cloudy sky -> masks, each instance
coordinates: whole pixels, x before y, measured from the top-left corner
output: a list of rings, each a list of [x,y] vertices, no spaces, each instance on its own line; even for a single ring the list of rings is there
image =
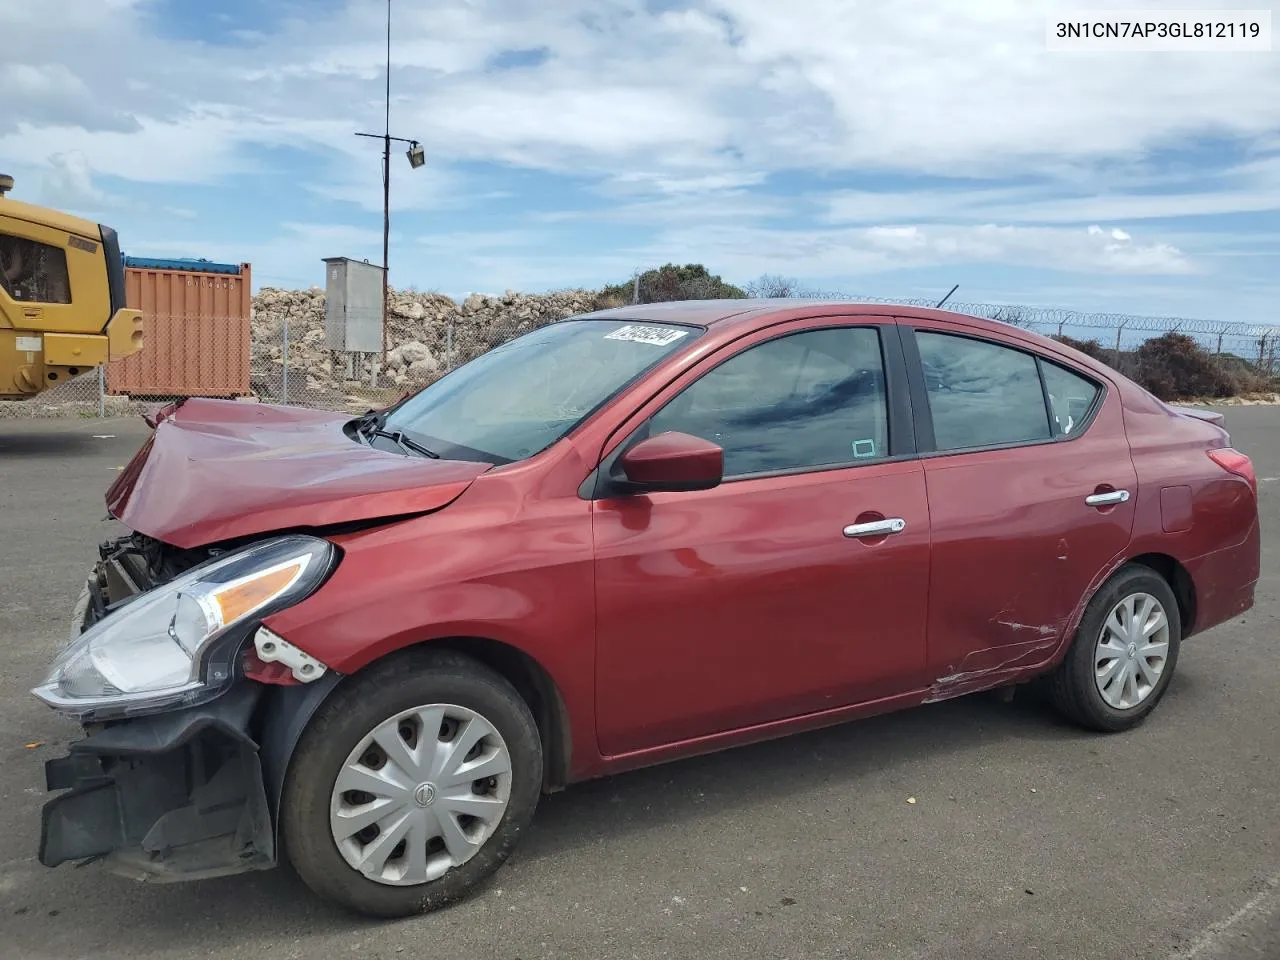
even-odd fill
[[[958,281],[957,299],[1252,321],[1280,321],[1280,53],[1070,53],[1045,50],[1047,13],[1109,4],[984,0],[393,0],[392,134],[421,140],[429,163],[415,172],[401,152],[393,153],[391,282],[455,294],[602,284],[667,261],[699,262],[741,284],[767,272],[797,277],[812,288],[886,297],[941,295]],[[128,254],[252,262],[259,285],[322,285],[321,257],[381,258],[380,144],[353,135],[383,129],[385,0],[0,0],[0,169],[17,177],[16,197],[71,210],[117,226]],[[1129,0],[1111,7],[1173,6]],[[1275,2],[1232,5],[1277,11]]]

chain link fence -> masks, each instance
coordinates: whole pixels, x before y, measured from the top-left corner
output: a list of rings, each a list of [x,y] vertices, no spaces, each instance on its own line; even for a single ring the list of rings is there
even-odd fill
[[[329,349],[325,336],[323,290],[289,291],[266,288],[255,297],[251,342],[219,336],[218,317],[183,317],[181,343],[150,344],[131,361],[89,371],[23,402],[0,402],[0,417],[107,417],[138,414],[180,396],[215,396],[354,412],[382,406],[424,386],[496,346],[537,327],[595,309],[600,301],[593,291],[569,291],[539,295],[471,296],[461,303],[437,294],[394,291],[385,364],[381,354],[349,354]],[[1218,322],[1184,318],[1107,314],[1005,304],[947,302],[947,310],[998,320],[1041,333],[1085,343],[1087,351],[1131,376],[1142,375],[1140,345],[1170,332],[1189,336],[1232,381],[1234,393],[1280,392],[1277,365],[1280,325]],[[933,306],[928,300],[808,292],[792,296],[854,302]]]
[[[103,382],[104,373],[99,368],[52,387],[24,401],[0,401],[0,419],[16,419],[77,416],[88,418],[97,418],[116,415],[122,410],[129,410],[132,406],[126,398],[113,398],[108,395]]]
[[[344,353],[327,348],[323,331],[286,318],[271,331],[255,331],[250,382],[251,394],[261,401],[338,410],[364,410],[385,405],[430,383],[459,366],[534,327],[516,317],[488,318],[449,317],[406,336],[391,337],[385,365],[381,354]]]

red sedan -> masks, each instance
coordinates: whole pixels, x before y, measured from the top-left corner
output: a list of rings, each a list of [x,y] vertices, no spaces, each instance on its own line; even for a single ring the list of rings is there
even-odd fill
[[[932,310],[800,301],[714,301],[619,308],[557,322],[494,349],[392,407],[357,418],[296,408],[194,399],[161,412],[151,437],[107,494],[108,509],[130,532],[105,544],[76,608],[72,635],[35,695],[84,724],[86,736],[48,765],[40,860],[47,865],[94,857],[136,878],[182,879],[268,868],[287,857],[313,890],[353,910],[390,917],[433,908],[464,895],[502,864],[531,820],[539,795],[591,777],[992,688],[1039,680],[1064,716],[1095,731],[1122,731],[1145,719],[1168,689],[1182,641],[1250,608],[1261,560],[1254,473],[1215,415],[1172,409],[1111,369],[1051,340],[1004,324]]]

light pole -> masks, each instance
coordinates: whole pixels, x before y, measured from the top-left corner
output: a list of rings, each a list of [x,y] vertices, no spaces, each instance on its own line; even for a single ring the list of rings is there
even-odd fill
[[[383,134],[355,133],[358,136],[384,140],[383,171],[383,266],[382,365],[386,364],[389,318],[389,274],[388,270],[389,230],[390,161],[392,141],[407,143],[410,147],[406,154],[413,170],[425,165],[425,153],[423,147],[415,140],[391,136],[389,130],[390,104],[391,34],[391,0],[387,0],[386,63],[385,125]]]

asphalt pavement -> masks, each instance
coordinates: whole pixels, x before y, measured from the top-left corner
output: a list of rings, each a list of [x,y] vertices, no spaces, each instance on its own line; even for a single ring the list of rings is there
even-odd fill
[[[143,885],[109,875],[98,866],[43,868],[36,857],[45,759],[62,754],[79,731],[28,695],[66,629],[69,609],[98,542],[108,533],[102,493],[148,432],[140,420],[0,421],[0,956],[58,960],[129,958],[538,958],[875,958],[1035,958],[1247,960],[1280,958],[1280,660],[1276,644],[1280,613],[1280,407],[1232,407],[1225,410],[1235,443],[1253,457],[1261,479],[1265,558],[1256,607],[1242,618],[1186,643],[1169,693],[1145,725],[1126,734],[1099,737],[1065,726],[1030,695],[1005,703],[980,695],[573,787],[543,802],[515,857],[476,898],[439,913],[396,923],[355,919],[316,900],[288,870],[189,884]]]

